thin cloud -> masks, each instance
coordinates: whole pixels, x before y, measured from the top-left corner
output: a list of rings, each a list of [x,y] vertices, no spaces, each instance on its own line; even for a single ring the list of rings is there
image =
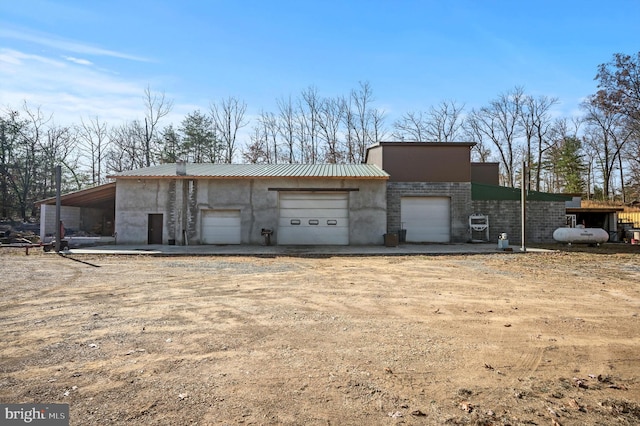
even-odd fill
[[[90,66],[94,64],[91,61],[84,59],[77,58],[69,56],[64,56],[62,57],[68,61],[81,65]]]
[[[29,62],[32,66],[52,68],[60,68],[64,66],[64,63],[38,55],[30,54],[22,52],[12,49],[0,48],[0,64],[4,65],[0,69],[0,73],[5,74],[9,74],[22,73],[25,69],[25,64]],[[30,68],[26,68],[27,72]]]
[[[0,49],[0,81],[6,83],[0,93],[0,107],[10,105],[16,107],[26,101],[30,105],[41,106],[43,110],[54,112],[57,122],[70,123],[77,122],[82,114],[98,115],[102,119],[114,122],[136,118],[143,109],[142,95],[147,82],[128,81],[108,73],[65,58],[55,59],[10,49]]]
[[[0,28],[0,38],[7,38],[29,42],[44,46],[79,54],[98,56],[105,56],[141,62],[151,62],[148,58],[115,51],[93,46],[79,42],[61,39],[49,34],[35,32],[23,29],[19,31],[14,29]]]
[[[77,63],[83,59],[68,57],[51,58],[14,49],[0,48],[0,81],[6,83],[0,93],[0,109],[10,107],[17,110],[26,102],[30,108],[41,107],[45,113],[52,113],[56,123],[67,125],[77,124],[82,117],[99,117],[101,121],[114,125],[118,125],[128,121],[143,119],[145,111],[144,90],[148,87],[160,87],[159,82],[127,79],[96,67]],[[204,106],[186,103],[176,103],[170,115],[163,120],[162,126],[172,123],[177,126],[186,114],[197,109],[206,110]]]

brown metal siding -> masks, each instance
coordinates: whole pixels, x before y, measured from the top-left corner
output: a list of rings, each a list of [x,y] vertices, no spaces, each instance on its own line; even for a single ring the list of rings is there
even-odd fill
[[[383,146],[383,169],[390,174],[389,182],[471,182],[470,156],[470,145],[465,143],[455,144],[421,143],[396,143]]]
[[[489,162],[487,163],[471,163],[471,182],[478,183],[497,186],[499,185],[499,163]]]

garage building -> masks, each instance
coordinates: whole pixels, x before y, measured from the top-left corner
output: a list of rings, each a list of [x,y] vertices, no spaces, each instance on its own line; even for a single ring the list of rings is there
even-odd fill
[[[514,244],[520,241],[520,189],[499,187],[499,163],[474,163],[470,160],[473,143],[403,142],[382,142],[367,149],[365,164],[354,165],[318,164],[189,164],[181,162],[121,172],[109,177],[116,182],[62,196],[62,214],[65,227],[111,236],[117,244],[160,244],[177,245],[264,244],[268,238],[270,243],[282,245],[374,245],[383,243],[385,234],[398,234],[402,243],[460,243],[480,240],[472,235],[471,217],[485,217],[489,227],[482,234],[484,241],[496,241],[499,235],[507,233]],[[529,192],[527,200],[527,238],[529,242],[553,242],[553,230],[566,224],[566,196]],[[50,234],[54,228],[54,198],[41,201],[41,234]]]
[[[311,165],[295,164],[273,165],[238,164],[196,164],[174,163],[119,173],[112,176],[116,181],[116,208],[115,227],[118,244],[262,244],[267,233],[272,243],[284,245],[352,245],[382,244],[386,226],[386,183],[388,174],[375,165]]]
[[[470,151],[475,143],[397,142],[382,142],[367,149],[366,163],[378,165],[390,175],[387,187],[387,225],[390,232],[396,232],[401,229],[406,231],[406,241],[416,243],[434,243],[467,242],[469,238],[468,218],[473,212],[471,196],[471,172]]]

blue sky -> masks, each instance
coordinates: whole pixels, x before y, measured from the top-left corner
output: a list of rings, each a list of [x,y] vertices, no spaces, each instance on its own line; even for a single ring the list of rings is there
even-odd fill
[[[321,96],[346,95],[362,81],[368,81],[374,92],[376,107],[386,111],[388,128],[394,119],[409,111],[425,110],[444,100],[454,100],[470,108],[482,106],[503,92],[522,85],[530,95],[546,95],[560,98],[555,114],[575,115],[581,99],[596,91],[595,68],[618,52],[633,54],[640,51],[640,0],[580,1],[492,1],[488,0],[414,1],[391,0],[347,1],[270,1],[114,0],[108,1],[0,0],[0,107],[18,108],[24,101],[54,115],[56,122],[75,122],[97,116],[111,124],[143,117],[144,88],[163,93],[175,103],[170,120],[177,124],[184,115],[196,109],[208,111],[210,103],[233,96],[246,102],[248,115],[257,115],[262,110],[276,112],[276,99],[296,96],[313,85]]]

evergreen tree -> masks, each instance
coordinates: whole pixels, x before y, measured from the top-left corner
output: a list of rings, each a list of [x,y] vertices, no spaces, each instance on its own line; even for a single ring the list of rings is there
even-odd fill
[[[180,130],[183,136],[184,149],[189,161],[200,163],[206,162],[217,163],[223,161],[220,142],[217,140],[213,125],[213,119],[207,115],[203,114],[198,110],[195,111],[187,115],[182,121]]]
[[[161,133],[162,148],[160,154],[160,163],[174,163],[182,159],[185,154],[184,145],[181,137],[177,131],[174,128],[172,124],[165,127]]]
[[[559,185],[563,192],[570,193],[582,194],[584,190],[585,186],[584,174],[586,169],[583,159],[582,150],[582,143],[578,138],[570,137],[565,137],[551,152],[551,162],[555,170],[555,174],[559,180]]]

